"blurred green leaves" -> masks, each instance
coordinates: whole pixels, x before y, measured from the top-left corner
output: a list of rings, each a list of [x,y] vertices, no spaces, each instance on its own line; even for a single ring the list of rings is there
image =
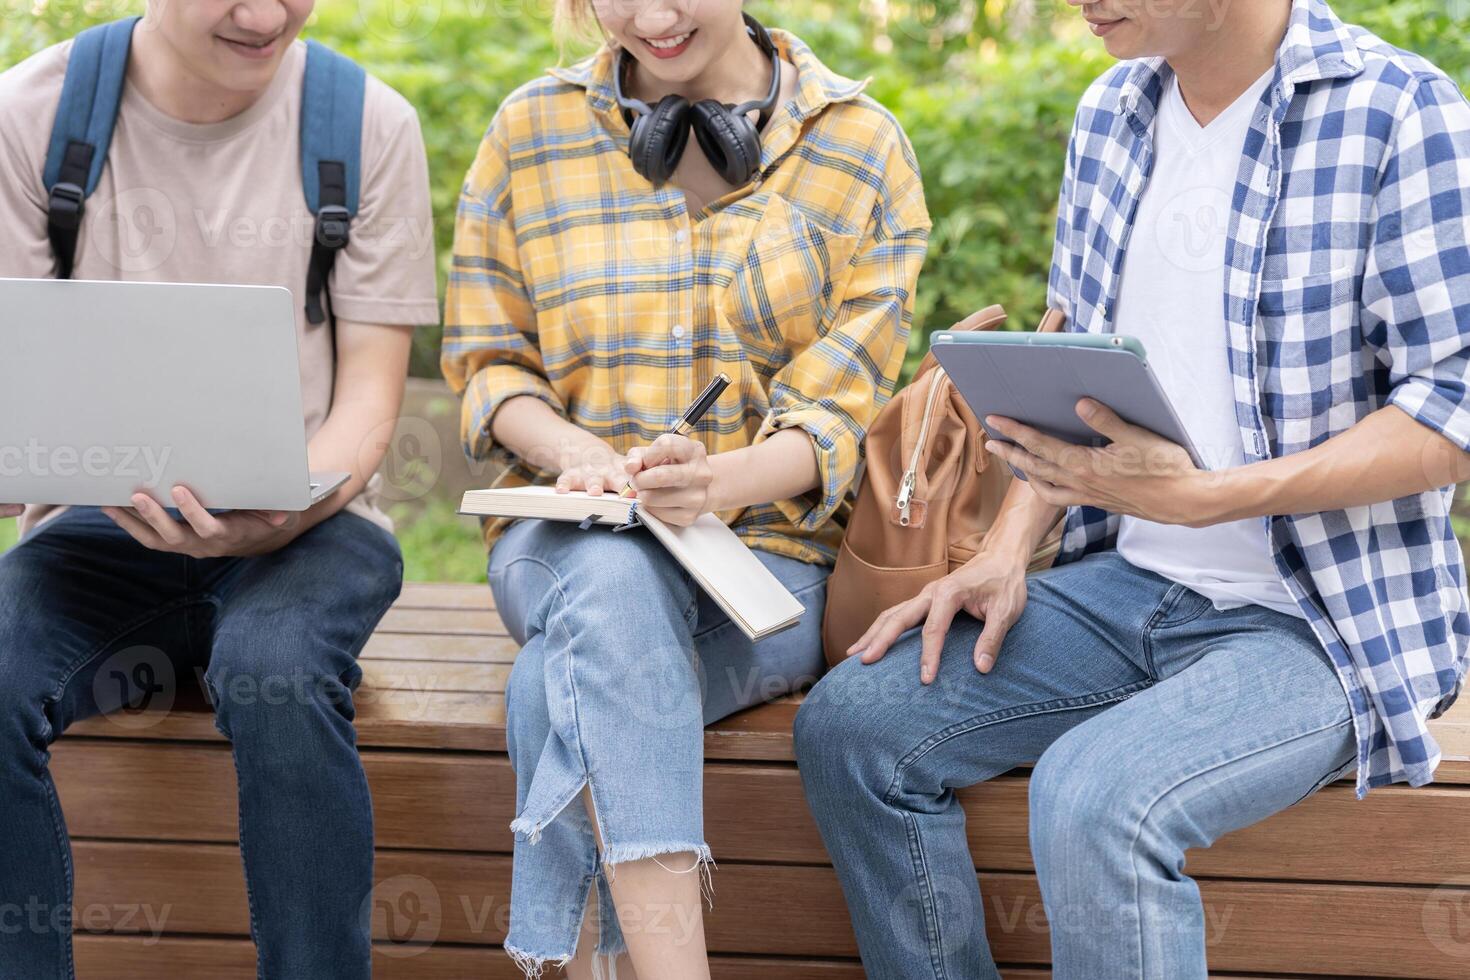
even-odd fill
[[[1033,326],[1042,313],[1065,143],[1076,100],[1088,83],[1112,62],[1098,42],[1082,30],[1078,13],[1061,0],[814,0],[798,4],[750,0],[752,14],[803,37],[832,69],[852,77],[872,77],[869,94],[892,109],[910,134],[925,176],[935,236],[920,285],[911,355],[923,353],[928,334],[991,302],[1007,305],[1014,327]],[[458,189],[498,104],[513,90],[558,62],[574,60],[586,47],[562,49],[551,34],[551,0],[320,0],[306,33],[350,55],[409,99],[420,113],[430,161],[440,269],[447,268]],[[1470,77],[1470,0],[1338,0],[1337,11],[1397,44],[1421,52],[1466,83]],[[142,0],[0,0],[0,65],[8,65],[95,22],[142,11]],[[426,330],[419,336],[413,364],[416,375],[437,376],[438,331]]]

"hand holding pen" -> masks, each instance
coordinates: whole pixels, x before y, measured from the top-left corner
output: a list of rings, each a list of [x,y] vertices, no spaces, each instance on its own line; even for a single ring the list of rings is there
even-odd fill
[[[648,446],[631,450],[626,466],[630,479],[622,491],[625,496],[637,495],[641,507],[668,523],[687,526],[709,509],[709,491],[713,476],[703,444],[688,437],[695,426],[730,384],[730,379],[722,372],[705,388],[670,430]]]

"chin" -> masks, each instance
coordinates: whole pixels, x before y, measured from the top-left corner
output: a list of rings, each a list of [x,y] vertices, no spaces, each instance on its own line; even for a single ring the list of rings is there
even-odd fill
[[[686,84],[699,77],[707,67],[707,62],[692,60],[687,52],[673,62],[667,62],[654,58],[638,57],[639,66],[646,75],[668,85],[681,85]]]
[[[1132,60],[1151,56],[1154,52],[1150,51],[1145,39],[1134,23],[1126,21],[1102,40],[1106,51],[1115,58],[1121,60]]]
[[[211,81],[221,89],[242,94],[258,93],[268,88],[275,76],[280,61],[274,60],[270,62],[245,66],[226,64],[217,65]]]

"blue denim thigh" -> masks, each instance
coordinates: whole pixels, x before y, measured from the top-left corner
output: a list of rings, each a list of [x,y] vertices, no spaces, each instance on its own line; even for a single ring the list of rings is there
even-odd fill
[[[1156,980],[1203,980],[1207,976],[1206,947],[1228,928],[1229,907],[1204,908],[1195,881],[1184,872],[1186,850],[1207,847],[1223,834],[1255,823],[1299,801],[1353,769],[1357,750],[1348,700],[1324,650],[1305,621],[1256,606],[1220,612],[1192,592],[1173,616],[1160,619],[1149,632],[1148,645],[1162,677],[1149,689],[1061,735],[1040,757],[1030,784],[1031,844],[1051,928],[1054,973],[1059,979],[1124,976]]]
[[[752,645],[649,534],[526,520],[512,526],[497,543],[489,561],[489,581],[508,632],[523,645],[507,689],[507,730],[518,781],[517,845],[509,948],[527,970],[572,956],[591,886],[599,881],[603,917],[599,952],[612,953],[622,949],[603,870],[624,861],[688,851],[704,862],[711,856],[703,838],[703,724],[733,711],[794,689],[815,677],[821,663],[819,630],[827,569],[758,552],[758,556],[809,608],[801,625]],[[588,784],[605,848],[599,860],[594,829],[581,803],[570,805]]]
[[[231,741],[239,786],[240,847],[261,977],[366,978],[370,973],[370,935],[361,912],[370,905],[374,861],[372,800],[356,745],[354,692],[362,676],[357,657],[401,589],[403,567],[398,545],[392,534],[356,515],[340,512],[308,530],[286,547],[262,556],[221,563],[206,562],[202,582],[214,613],[208,624],[210,655],[204,679],[215,703],[216,725]]]
[[[186,592],[185,558],[147,550],[95,509],[72,508],[33,531],[0,558],[0,791],[0,904],[29,912],[0,925],[0,976],[68,980],[75,974],[72,953],[73,900],[71,851],[63,814],[49,770],[50,746],[72,722],[109,711],[120,731],[140,737],[165,717],[177,689],[178,664],[189,662],[186,622],[194,601]]]
[[[979,674],[972,653],[983,624],[961,612],[947,635],[937,677],[927,687],[919,682],[920,633],[911,630],[874,665],[852,659],[837,666],[809,694],[796,718],[796,748],[804,788],[843,888],[866,970],[870,976],[964,980],[997,980],[999,974],[988,945],[982,900],[957,789],[993,778],[1035,760],[1064,732],[1145,690],[1153,681],[1142,653],[1141,638],[1152,618],[1177,600],[1178,591],[1164,580],[1105,554],[1030,576],[1026,610],[1008,634],[991,673]]]

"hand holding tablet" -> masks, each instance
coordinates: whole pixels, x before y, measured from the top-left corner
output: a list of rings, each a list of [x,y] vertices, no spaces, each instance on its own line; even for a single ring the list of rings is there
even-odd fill
[[[1114,335],[950,332],[937,334],[931,347],[987,433],[986,449],[1002,459],[1046,501],[1059,506],[1086,505],[1167,523],[1189,523],[1192,511],[1190,489],[1205,467],[1147,362],[1142,346],[1136,339]]]
[[[1142,345],[1134,338],[1112,335],[1012,332],[940,332],[933,337],[932,350],[994,442],[1011,442],[1011,437],[989,425],[987,418],[1012,419],[1046,436],[1070,445],[1100,447],[1111,441],[1077,414],[1078,403],[1087,398],[1109,408],[1124,423],[1148,430],[1185,449],[1196,468],[1205,468],[1147,361]]]

